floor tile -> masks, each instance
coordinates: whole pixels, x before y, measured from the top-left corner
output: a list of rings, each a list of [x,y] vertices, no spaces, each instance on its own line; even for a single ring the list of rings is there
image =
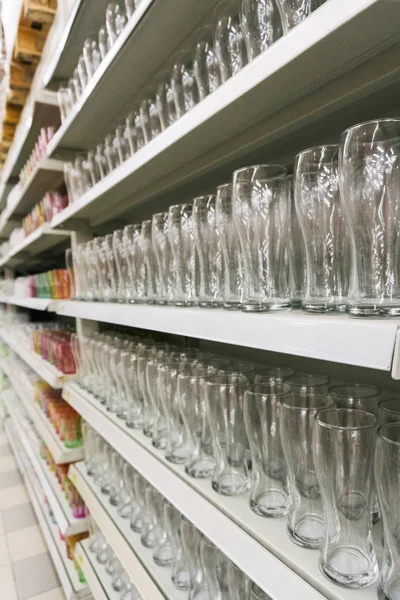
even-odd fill
[[[5,534],[3,523],[2,514],[0,511],[0,536],[5,535]]]
[[[13,456],[13,452],[9,444],[7,443],[5,444],[1,443],[0,448],[0,457],[11,456],[9,455]]]
[[[38,523],[31,504],[28,503],[8,508],[2,511],[3,522],[5,531],[8,533],[29,527]]]
[[[65,595],[62,588],[61,587],[55,589],[33,597],[29,597],[28,600],[66,600]]]
[[[23,560],[23,559],[41,554],[47,551],[47,547],[42,535],[39,525],[36,525],[17,531],[6,534],[10,556],[12,562]]]
[[[7,540],[5,535],[1,536],[0,537],[0,565],[7,565],[10,563],[9,550],[8,552]]]
[[[25,485],[21,484],[16,486],[10,487],[0,491],[0,510],[3,510],[9,507],[16,506],[16,505],[28,503],[30,500],[26,490]]]
[[[21,560],[13,563],[13,567],[19,600],[25,600],[39,594],[46,592],[55,588],[59,587],[60,583],[53,563],[49,553],[47,552],[42,554]]]
[[[1,596],[2,600],[18,600],[14,579],[12,568],[10,565],[0,567]]]
[[[1,430],[0,433],[0,444],[3,445],[7,443],[8,443],[8,439],[6,434],[5,434],[3,430]]]
[[[18,484],[22,483],[22,478],[18,470],[15,467],[15,469],[0,473],[0,489],[5,489],[9,487],[18,485]]]
[[[14,470],[18,468],[18,466],[14,456],[3,456],[1,457],[0,458],[0,473],[5,473],[5,472]]]

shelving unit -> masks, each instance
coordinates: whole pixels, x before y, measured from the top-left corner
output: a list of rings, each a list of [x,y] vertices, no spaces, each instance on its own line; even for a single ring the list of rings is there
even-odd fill
[[[14,267],[28,261],[30,257],[35,256],[58,245],[70,235],[71,231],[61,230],[57,231],[51,228],[50,225],[45,223],[38,228],[25,238],[19,245],[12,248],[7,255],[0,259],[0,267],[7,265]]]
[[[111,583],[111,577],[107,572],[105,566],[100,564],[89,550],[89,544],[88,540],[85,540],[77,544],[75,551],[75,558],[84,573],[93,596],[97,600],[119,600],[120,594],[113,589]]]
[[[70,467],[69,476],[81,495],[98,525],[103,532],[108,542],[130,576],[143,600],[187,600],[187,592],[180,592],[172,584],[169,570],[157,566],[152,559],[153,550],[142,547],[139,536],[130,529],[129,520],[121,518],[115,508],[110,505],[107,496],[102,496],[101,492],[93,486],[86,474],[83,462]]]
[[[46,298],[42,298],[28,297],[24,298],[14,297],[0,297],[0,304],[4,303],[4,304],[22,307],[35,310],[44,311],[50,309],[51,303],[55,308],[57,301],[50,299]]]

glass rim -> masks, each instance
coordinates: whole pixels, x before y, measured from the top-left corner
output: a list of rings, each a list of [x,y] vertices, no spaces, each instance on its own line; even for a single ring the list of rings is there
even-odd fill
[[[340,148],[340,144],[322,144],[320,145],[312,146],[305,149],[296,154],[295,159],[296,160],[301,156],[306,154],[312,151],[323,148],[334,148],[338,150],[338,152]]]
[[[244,384],[249,383],[248,378],[244,375],[236,371],[232,371],[230,372],[221,374],[209,375],[206,381],[208,385],[218,386],[226,384],[227,385]],[[225,380],[230,378],[234,378],[237,380],[233,383]]]
[[[362,122],[351,126],[345,129],[341,134],[341,138],[348,134],[350,131],[355,130],[358,128],[364,127],[368,125],[372,125],[380,123],[398,123],[400,126],[400,118],[398,117],[389,117],[385,118],[379,119],[374,119]]]
[[[291,376],[290,376],[287,381],[292,385],[292,380],[297,379],[305,379],[312,378],[318,380],[324,380],[324,382],[321,381],[313,385],[309,385],[309,387],[315,387],[324,385],[328,385],[330,381],[329,377],[325,375],[324,375],[302,374],[295,374]],[[295,385],[299,385],[300,386],[302,384],[294,382]]]
[[[399,422],[400,420],[400,398],[392,397],[394,398],[390,398],[382,399],[378,402],[378,408],[387,413],[392,414],[399,414]],[[394,410],[389,408],[383,405],[390,402],[397,402],[399,407],[398,410]]]
[[[284,383],[280,383],[270,384],[263,382],[258,383],[249,385],[244,394],[255,396],[284,396],[293,394],[292,390],[289,384]],[[270,388],[270,391],[256,391],[260,387]]]
[[[344,431],[351,431],[371,429],[375,429],[378,423],[378,419],[371,413],[367,411],[359,409],[339,408],[332,406],[319,410],[315,416],[316,422],[322,427],[329,429],[334,429]],[[363,416],[368,416],[368,418],[372,418],[373,422],[369,424],[350,426],[346,426],[331,424],[329,424],[320,420],[320,415],[329,412],[340,413],[344,413],[357,414]]]
[[[300,411],[314,411],[318,412],[322,410],[329,409],[333,408],[335,406],[333,401],[329,397],[327,394],[320,393],[312,394],[306,394],[302,395],[293,393],[290,397],[293,401],[296,401],[296,398],[306,398],[311,395],[313,399],[318,399],[323,398],[325,403],[318,406],[306,406],[298,404],[289,404],[283,400],[282,406],[288,409]]]
[[[272,163],[266,163],[262,164],[255,164],[244,167],[238,169],[233,172],[233,181],[236,176],[242,172],[249,170],[261,168],[275,168],[282,171],[281,173],[271,177],[265,178],[269,181],[271,181],[279,179],[283,179],[287,177],[287,168],[283,165]]]
[[[216,187],[216,190],[218,190],[226,187],[234,185],[231,183],[233,182],[227,182],[222,184],[221,184]]]
[[[399,437],[399,441],[394,440],[389,438],[384,432],[385,429],[395,428],[399,430],[400,433],[400,419],[399,421],[388,423],[383,424],[378,427],[377,432],[378,437],[388,443],[400,448],[400,435]]]
[[[362,388],[371,390],[371,395],[359,397],[355,396],[357,400],[358,399],[373,398],[379,396],[381,393],[377,387],[370,384],[338,384],[328,387],[328,393],[331,393],[342,398],[348,398],[354,396],[351,394],[347,394],[341,395],[337,394],[334,390],[338,388]]]

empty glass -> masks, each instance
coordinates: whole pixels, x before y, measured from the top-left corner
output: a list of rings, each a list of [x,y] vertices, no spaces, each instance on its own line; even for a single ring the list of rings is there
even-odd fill
[[[189,51],[182,50],[173,59],[171,83],[175,104],[177,117],[179,118],[192,109],[199,102],[199,94],[195,77],[192,53]]]
[[[306,260],[304,240],[296,210],[294,194],[294,185],[293,176],[288,176],[290,206],[289,209],[289,227],[290,235],[288,252],[289,270],[289,285],[293,307],[301,307],[305,293],[307,276],[306,267]]]
[[[214,34],[212,26],[206,26],[197,33],[194,54],[194,72],[199,92],[200,99],[204,99],[208,95],[217,89],[221,83],[221,79],[220,70],[214,46]]]
[[[240,9],[238,0],[223,0],[217,7],[215,13],[214,45],[220,68],[222,82],[226,82],[231,77],[239,72],[248,62],[245,42],[240,19]]]
[[[181,539],[181,525],[182,517],[180,513],[173,505],[168,502],[164,502],[164,521],[167,534],[171,544],[172,554],[172,581],[176,588],[180,590],[188,590],[190,587],[190,571],[186,556],[183,550]]]
[[[399,544],[400,518],[398,507],[398,491],[400,487],[400,422],[383,424],[378,430],[375,458],[375,482],[381,509],[384,529],[384,553],[380,576],[380,597],[384,600],[398,600],[400,596],[400,548]]]
[[[378,415],[379,402],[380,394],[380,390],[374,386],[363,384],[354,384],[350,385],[338,385],[329,387],[329,393],[336,406],[339,408],[343,408],[363,410],[370,412],[376,416]]]
[[[289,475],[290,491],[290,503],[288,519],[288,533],[292,541],[303,547],[310,548],[318,548],[321,544],[324,532],[324,516],[320,489],[317,477],[312,448],[312,436],[315,420],[315,416],[319,410],[332,406],[332,401],[327,395],[306,394],[300,395],[295,392],[293,396],[286,396],[282,401],[282,409],[280,423],[280,431],[281,441]]]
[[[193,214],[192,212],[194,239],[197,251],[199,271],[198,303],[200,307],[206,308],[217,307],[221,305],[222,271],[222,254],[216,224],[215,195],[208,195],[195,198],[193,204]]]
[[[240,241],[244,271],[244,288],[243,311],[255,312],[275,311],[290,309],[291,303],[285,266],[285,252],[288,241],[288,185],[285,168],[278,165],[260,165],[236,170],[233,179],[233,214]]]
[[[83,48],[83,56],[89,80],[93,76],[95,72],[100,65],[101,61],[101,56],[97,40],[89,38],[85,40]]]
[[[341,191],[349,222],[352,254],[350,286],[348,301],[348,311],[351,316],[398,316],[400,312],[399,265],[397,249],[399,242],[399,229],[397,225],[400,196],[399,192],[400,180],[400,119],[387,119],[360,124],[350,128],[342,134],[340,156]]]
[[[231,598],[231,600],[251,600],[251,593],[252,583],[245,573],[230,561],[229,561],[227,578],[228,576],[228,587]]]
[[[249,60],[253,60],[255,57],[268,48],[278,39],[282,36],[283,32],[281,16],[277,3],[280,0],[241,0],[241,22]]]
[[[284,33],[286,33],[301,22],[312,13],[311,12],[324,3],[326,0],[277,0],[281,10]]]
[[[348,239],[344,213],[339,188],[338,145],[313,147],[296,155],[295,170],[295,197],[296,209],[303,235],[305,247],[307,272],[305,297],[302,303],[303,309],[308,312],[346,311],[348,284]]]
[[[196,292],[196,259],[192,218],[192,206],[188,204],[170,206],[168,220],[168,234],[172,255],[173,264],[171,268],[175,271],[173,296],[174,304],[178,306],[189,306],[194,304]]]
[[[250,506],[255,513],[267,517],[280,517],[288,512],[290,502],[289,485],[286,463],[283,453],[280,437],[279,426],[279,417],[282,400],[287,396],[291,396],[292,392],[289,385],[273,383],[269,384],[259,383],[250,387],[245,391],[244,400],[244,420],[251,453],[251,483]]]
[[[207,416],[211,430],[215,467],[212,477],[212,486],[214,490],[223,495],[237,495],[246,492],[249,486],[248,464],[246,458],[246,453],[248,445],[243,416],[244,393],[248,386],[248,379],[243,375],[234,373],[223,375],[218,375],[208,378],[207,383],[206,402]]]
[[[351,588],[362,588],[372,584],[378,578],[378,567],[372,539],[372,511],[374,499],[373,466],[375,447],[377,418],[370,413],[358,410],[330,408],[317,413],[313,435],[313,448],[315,465],[324,509],[325,522],[320,559],[320,568],[327,578],[340,585]]]
[[[388,423],[396,422],[400,422],[400,398],[393,398],[379,401],[378,408],[378,412],[379,416],[378,421],[381,425]]]
[[[240,309],[242,304],[243,288],[243,261],[241,253],[238,235],[233,217],[232,204],[232,184],[228,183],[217,187],[216,204],[216,225],[223,258],[222,262],[223,268],[223,272],[221,282],[223,302],[224,309]]]

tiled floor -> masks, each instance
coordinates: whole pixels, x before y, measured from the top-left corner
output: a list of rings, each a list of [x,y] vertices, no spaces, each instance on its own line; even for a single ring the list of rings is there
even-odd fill
[[[10,447],[4,432],[0,428],[0,596],[1,600],[66,600],[60,584],[59,580],[25,488]]]

